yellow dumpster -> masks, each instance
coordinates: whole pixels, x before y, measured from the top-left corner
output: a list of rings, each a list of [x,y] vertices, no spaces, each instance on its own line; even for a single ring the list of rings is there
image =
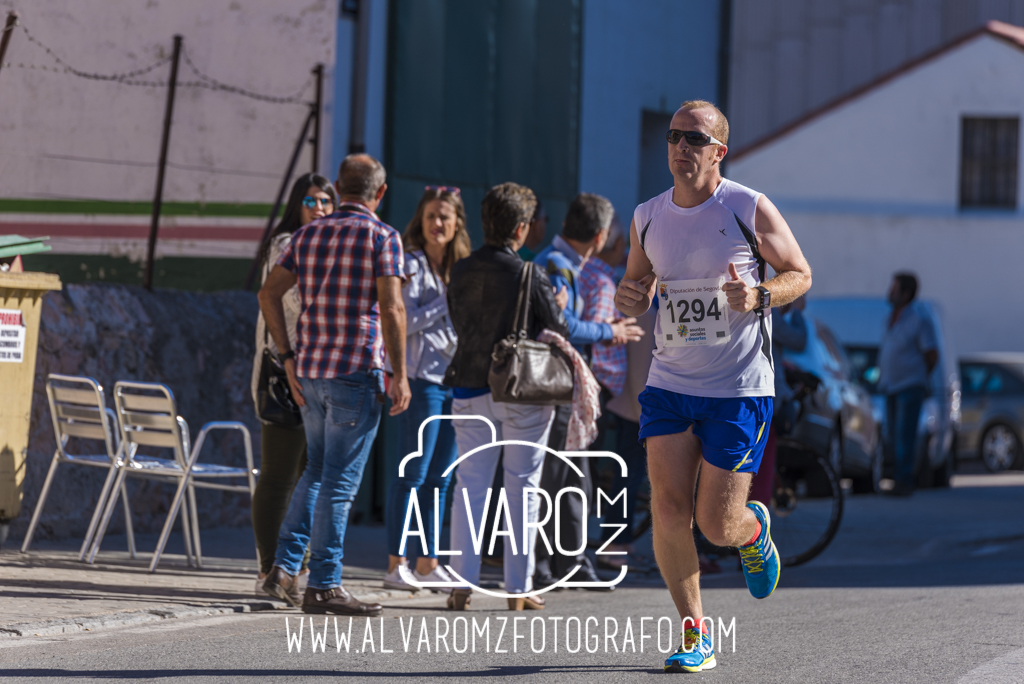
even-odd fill
[[[28,440],[42,298],[47,291],[60,290],[62,286],[59,277],[53,274],[26,272],[0,272],[0,545],[6,535],[8,523],[20,513]]]

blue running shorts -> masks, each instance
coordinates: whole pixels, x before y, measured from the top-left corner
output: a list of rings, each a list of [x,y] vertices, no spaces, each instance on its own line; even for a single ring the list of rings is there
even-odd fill
[[[641,408],[639,438],[641,442],[650,437],[683,433],[693,424],[695,434],[701,441],[703,459],[719,468],[735,472],[757,472],[764,450],[772,417],[773,397],[708,398],[685,395],[654,387],[648,386],[638,397]]]

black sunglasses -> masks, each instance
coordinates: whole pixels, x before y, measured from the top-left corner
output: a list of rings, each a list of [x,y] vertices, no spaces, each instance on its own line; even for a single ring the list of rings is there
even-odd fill
[[[725,145],[722,142],[709,135],[695,131],[683,131],[676,129],[670,129],[666,135],[666,139],[670,144],[675,145],[685,138],[687,144],[693,147],[702,147],[711,144]]]

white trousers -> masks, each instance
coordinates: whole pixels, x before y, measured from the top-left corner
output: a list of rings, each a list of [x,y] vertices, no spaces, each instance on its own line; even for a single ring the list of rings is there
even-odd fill
[[[481,556],[476,551],[466,507],[467,493],[476,537],[481,538],[481,522],[486,510],[487,489],[492,487],[496,466],[503,449],[504,484],[514,541],[503,536],[505,591],[511,593],[531,592],[535,561],[533,550],[537,528],[529,527],[528,550],[523,548],[523,491],[525,487],[539,488],[545,455],[544,449],[515,445],[480,450],[458,466],[456,486],[452,503],[451,549],[463,551],[461,555],[451,557],[451,567],[471,584],[479,585]],[[496,426],[496,440],[518,440],[546,446],[554,414],[553,407],[520,405],[494,402],[491,393],[477,397],[453,400],[453,415],[479,415],[488,418]],[[483,421],[459,420],[454,423],[459,456],[492,441],[491,429]],[[537,522],[539,513],[539,496],[531,492],[527,505],[529,522]],[[504,509],[498,508],[498,519],[505,520]],[[493,528],[493,518],[485,522],[488,530]],[[492,498],[496,501],[500,491],[493,491]],[[482,546],[479,553],[487,553],[488,549]]]

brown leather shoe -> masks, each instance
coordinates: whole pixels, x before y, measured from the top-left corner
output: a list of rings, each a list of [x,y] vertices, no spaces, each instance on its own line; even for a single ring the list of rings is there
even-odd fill
[[[298,585],[295,576],[290,575],[281,568],[275,565],[265,579],[263,587],[267,594],[273,597],[286,602],[290,605],[297,608],[301,606],[301,598],[298,589]]]
[[[375,603],[365,603],[355,598],[342,586],[326,590],[307,588],[305,594],[302,606],[303,613],[320,614],[329,614],[360,616],[377,616],[382,614],[383,605]]]

